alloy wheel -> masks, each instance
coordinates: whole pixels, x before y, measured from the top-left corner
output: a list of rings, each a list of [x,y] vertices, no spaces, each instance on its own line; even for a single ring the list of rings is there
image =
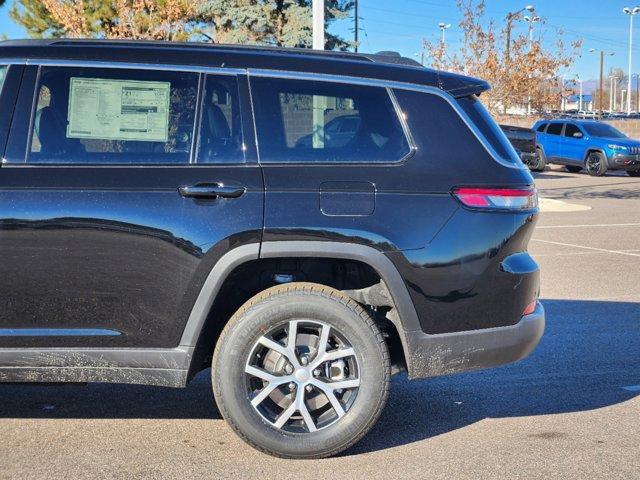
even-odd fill
[[[587,169],[591,172],[595,172],[599,170],[600,166],[601,159],[598,155],[590,154],[587,160]]]
[[[289,432],[310,433],[332,425],[344,416],[354,403],[360,384],[360,372],[355,350],[343,335],[335,328],[325,323],[313,320],[293,320],[275,328],[263,335],[255,343],[247,360],[245,371],[248,399],[253,407],[264,419],[275,427]]]

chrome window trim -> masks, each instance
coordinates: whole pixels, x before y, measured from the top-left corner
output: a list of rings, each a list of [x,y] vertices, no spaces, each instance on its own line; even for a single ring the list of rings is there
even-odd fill
[[[127,62],[44,59],[35,58],[31,59],[18,58],[0,59],[0,64],[55,66],[82,66],[100,68],[121,68],[159,70],[168,70],[201,73],[214,73],[234,75],[247,75],[250,81],[250,77],[263,77],[301,79],[383,87],[390,89],[397,89],[421,92],[435,95],[445,100],[454,110],[485,149],[495,161],[506,167],[521,170],[527,170],[526,166],[520,161],[513,163],[503,159],[495,150],[450,94],[432,86],[419,85],[407,82],[319,73],[298,72],[270,69],[211,67],[203,66],[137,63]],[[385,163],[375,163],[375,165],[385,165]],[[393,162],[391,164],[396,165],[400,162]]]
[[[408,147],[408,152],[396,160],[374,161],[369,160],[339,161],[268,161],[262,162],[260,158],[260,153],[258,131],[256,120],[253,87],[251,81],[251,72],[257,71],[248,69],[248,78],[252,112],[258,159],[259,164],[271,166],[285,166],[289,165],[311,167],[323,167],[327,166],[342,167],[364,165],[374,167],[402,166],[416,153],[417,149],[406,120],[406,115],[402,111],[392,89],[383,85],[374,85],[367,83],[358,83],[361,85],[372,86],[384,89],[392,105],[393,110],[400,125]],[[299,77],[295,72],[282,71],[286,74],[292,74],[285,77],[266,75],[253,75],[257,77],[274,78],[285,78],[295,80],[307,80],[311,79],[301,72]],[[340,83],[351,85],[357,84],[355,82],[342,80],[338,82],[331,79],[325,81],[336,83]],[[331,77],[343,79],[345,78],[349,79],[357,77],[347,77],[331,75]]]
[[[31,58],[27,59],[6,58],[0,58],[0,64],[7,65],[11,64],[29,66],[55,66],[59,67],[80,66],[90,68],[115,68],[167,71],[189,72],[198,73],[213,73],[233,75],[246,74],[248,69],[242,68],[213,67],[193,65],[159,64],[155,64],[121,61],[123,62],[114,61],[72,60]]]
[[[243,163],[211,163],[197,162],[197,153],[194,149],[196,140],[195,131],[200,126],[197,116],[203,100],[201,96],[206,74],[234,76],[246,75],[246,69],[215,67],[205,67],[184,65],[154,64],[127,62],[117,62],[66,60],[36,59],[12,59],[6,60],[0,59],[0,65],[21,65],[38,67],[33,96],[33,102],[24,161],[20,162],[9,162],[4,156],[0,163],[5,167],[60,167],[83,168],[87,167],[112,168],[125,168],[194,167],[229,166],[248,165],[243,151]],[[189,157],[186,163],[151,163],[147,164],[133,163],[116,163],[108,164],[80,163],[76,164],[68,163],[45,162],[41,163],[28,161],[31,147],[34,128],[33,123],[35,119],[34,115],[42,67],[75,67],[88,68],[102,68],[175,72],[184,72],[198,75],[197,84],[197,102],[194,123],[194,129]]]
[[[390,89],[396,89],[414,91],[435,95],[445,100],[454,110],[485,149],[495,161],[506,167],[521,170],[527,170],[526,166],[520,161],[512,163],[502,158],[470,119],[466,113],[450,94],[433,86],[418,85],[412,83],[362,77],[357,77],[318,73],[293,72],[280,70],[258,69],[248,68],[247,73],[249,77],[262,77],[312,80],[382,87]]]
[[[407,122],[407,118],[406,114],[402,111],[401,107],[394,93],[392,88],[386,87],[387,93],[392,103],[394,110],[402,128],[409,147],[409,151],[398,163],[403,163],[410,159],[414,155],[417,150],[417,147],[415,143],[411,132]]]

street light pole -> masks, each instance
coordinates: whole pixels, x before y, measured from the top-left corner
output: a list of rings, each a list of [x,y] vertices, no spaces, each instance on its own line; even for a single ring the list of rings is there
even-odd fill
[[[325,139],[324,135],[326,102],[324,97],[317,95],[313,95],[312,100],[312,148],[323,148]],[[312,7],[312,48],[318,50],[325,50],[325,20],[324,16],[325,12],[325,0],[313,0]]]
[[[634,75],[636,79],[636,93],[637,107],[636,111],[640,114],[640,75],[638,74],[634,74]]]
[[[507,23],[506,32],[506,46],[505,55],[507,60],[511,59],[510,58],[510,53],[511,33],[513,22],[522,12],[527,11],[531,13],[534,12],[535,9],[533,5],[526,5],[525,7],[515,12],[508,13],[506,19]]]
[[[578,109],[580,113],[583,109],[583,83],[582,81],[578,76],[577,79],[579,83],[579,107]]]
[[[355,46],[354,50],[357,54],[358,50],[359,40],[359,1],[355,0],[354,11],[355,15],[354,20],[354,38]]]
[[[610,77],[609,75],[610,81],[610,100],[609,111],[610,113],[614,111],[615,107],[615,85],[614,80],[615,80],[619,79],[615,75],[611,75]]]
[[[441,45],[444,52],[445,46],[445,31],[451,27],[451,24],[446,24],[443,22],[439,22],[438,26],[441,32]]]
[[[312,7],[312,48],[318,50],[324,50],[325,46],[324,17],[324,0],[313,0]]]
[[[628,63],[628,86],[627,91],[631,93],[631,79],[632,57],[632,43],[633,21],[633,16],[640,12],[640,7],[637,6],[632,9],[628,7],[623,8],[623,13],[629,15],[630,22],[629,31],[629,40]],[[627,95],[627,115],[630,115],[631,111],[631,100],[630,95]]]
[[[529,51],[530,53],[532,49],[533,39],[533,24],[540,21],[540,17],[536,16],[528,16],[526,15],[522,18],[528,23]],[[528,95],[527,102],[527,115],[531,115],[531,95]]]
[[[600,51],[600,65],[599,92],[599,118],[602,119],[603,113],[603,77],[604,55],[604,51]]]
[[[603,88],[604,58],[605,54],[610,56],[614,55],[614,52],[607,52],[600,50],[600,67],[599,90],[599,102],[600,106],[599,111],[599,118],[602,118],[603,114],[603,101],[604,101],[603,97],[604,93]],[[594,53],[597,51],[593,48],[589,49],[589,53]],[[611,110],[611,104],[610,107]]]
[[[528,23],[528,29],[529,47],[529,51],[531,51],[533,42],[533,24],[540,21],[541,20],[539,16],[524,16],[524,21]]]

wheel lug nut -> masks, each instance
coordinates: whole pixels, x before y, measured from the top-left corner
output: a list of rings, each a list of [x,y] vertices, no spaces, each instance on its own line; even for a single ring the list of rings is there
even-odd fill
[[[292,391],[295,389],[296,385],[294,382],[290,382],[288,385],[289,390]]]
[[[306,392],[311,392],[313,389],[311,385],[307,385],[305,388]]]
[[[302,366],[306,366],[308,363],[308,358],[307,356],[303,356],[302,358],[301,356],[301,362]]]
[[[320,376],[321,372],[321,370],[319,369],[315,369],[313,372],[313,376],[316,377]]]
[[[291,364],[288,364],[287,366],[286,364],[285,371],[288,375],[289,374],[293,373],[293,366]]]

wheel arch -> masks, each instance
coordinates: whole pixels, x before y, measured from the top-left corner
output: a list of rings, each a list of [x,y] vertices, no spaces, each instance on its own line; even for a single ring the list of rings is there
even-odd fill
[[[211,335],[207,330],[209,314],[218,295],[227,281],[238,268],[254,260],[286,258],[315,258],[349,260],[362,263],[373,269],[384,283],[393,302],[392,309],[397,313],[390,315],[389,319],[395,328],[399,338],[407,368],[411,369],[411,359],[405,332],[419,330],[420,326],[417,313],[403,280],[393,263],[384,253],[370,246],[343,242],[321,241],[273,241],[260,244],[245,245],[229,251],[216,263],[205,280],[191,311],[180,342],[181,347],[190,348],[195,350],[191,360],[190,371],[192,376],[199,370],[203,352],[198,347],[201,337]],[[222,323],[226,323],[226,319],[217,319]]]
[[[536,142],[536,148],[542,151],[546,158],[546,152],[544,147],[542,143]]]
[[[586,168],[586,161],[590,153],[601,153],[604,157],[606,163],[608,167],[608,157],[606,153],[602,148],[596,147],[587,147],[587,148],[583,157],[582,163]]]

